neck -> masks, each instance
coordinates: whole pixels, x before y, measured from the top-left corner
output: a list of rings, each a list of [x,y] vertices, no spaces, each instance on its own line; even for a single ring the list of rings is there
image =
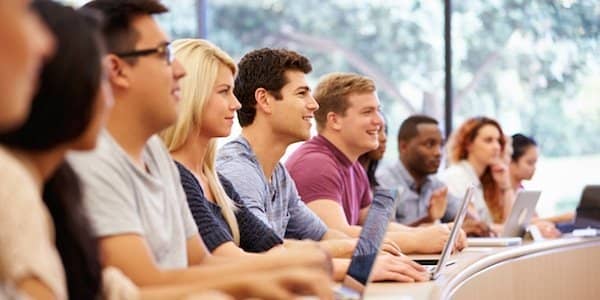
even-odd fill
[[[126,108],[115,105],[110,115],[107,125],[107,129],[115,140],[137,166],[143,169],[144,168],[143,155],[144,148],[147,142],[152,135],[158,132],[144,127],[147,121],[141,121],[132,116],[131,112]],[[128,100],[124,100],[119,104],[126,104]]]
[[[65,147],[58,147],[49,151],[31,151],[16,149],[10,149],[11,153],[27,168],[34,178],[37,187],[41,190],[45,181],[49,179],[49,178],[63,161],[67,150]]]
[[[420,173],[409,167],[409,164],[401,159],[400,160],[400,161],[403,165],[409,174],[413,179],[415,183],[417,190],[420,190],[421,187],[425,181],[428,175],[424,175]]]
[[[284,154],[286,149],[292,143],[285,139],[279,138],[274,134],[272,134],[272,130],[258,123],[247,126],[242,129],[242,136],[247,140],[256,156],[266,179],[270,180],[275,167]]]
[[[471,156],[470,155],[467,159],[467,160],[473,168],[474,169],[477,176],[480,177],[482,176],[487,166],[487,165],[478,161],[478,160]]]
[[[511,175],[511,181],[512,187],[514,190],[518,190],[520,188],[522,181],[522,180],[513,175],[512,177]]]
[[[330,142],[339,150],[353,163],[357,161],[359,156],[367,152],[363,150],[353,149],[347,145],[339,135],[330,132],[330,131],[325,130],[319,133],[319,134],[324,137]]]
[[[208,143],[210,142],[211,138],[200,135],[194,130],[192,133],[190,133],[186,141],[183,146],[176,150],[171,152],[171,156],[176,160],[185,166],[195,174],[203,174],[203,166],[207,150],[208,150]]]

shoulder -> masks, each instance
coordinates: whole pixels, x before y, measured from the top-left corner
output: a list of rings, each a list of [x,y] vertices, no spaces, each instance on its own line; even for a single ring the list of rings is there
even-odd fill
[[[0,203],[3,203],[2,207],[10,207],[10,209],[2,209],[0,214],[7,213],[15,214],[19,211],[26,214],[30,206],[31,201],[36,201],[40,200],[39,190],[31,173],[26,169],[24,165],[15,158],[9,153],[0,147],[0,166],[3,166],[0,170]]]

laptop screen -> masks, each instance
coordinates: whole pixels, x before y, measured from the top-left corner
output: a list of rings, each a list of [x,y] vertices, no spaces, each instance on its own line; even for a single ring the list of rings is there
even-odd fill
[[[394,205],[394,201],[392,197],[374,197],[373,201],[370,207],[365,221],[363,225],[357,245],[353,253],[351,262],[347,274],[359,283],[366,287],[374,262],[379,252],[379,250],[387,229]]]

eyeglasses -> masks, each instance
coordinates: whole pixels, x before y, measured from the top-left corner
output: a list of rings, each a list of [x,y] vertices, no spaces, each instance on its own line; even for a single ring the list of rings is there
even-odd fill
[[[158,54],[166,59],[167,65],[171,65],[175,58],[174,54],[171,50],[170,42],[166,42],[154,48],[137,50],[130,51],[126,52],[116,53],[114,54],[122,58],[132,57],[145,56],[153,54]]]

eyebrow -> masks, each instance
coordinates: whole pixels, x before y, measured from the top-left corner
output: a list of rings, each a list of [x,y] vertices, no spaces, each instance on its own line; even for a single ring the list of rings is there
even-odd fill
[[[306,86],[302,86],[297,88],[296,87],[296,92],[303,91],[309,91],[309,92],[311,91],[310,87]]]

